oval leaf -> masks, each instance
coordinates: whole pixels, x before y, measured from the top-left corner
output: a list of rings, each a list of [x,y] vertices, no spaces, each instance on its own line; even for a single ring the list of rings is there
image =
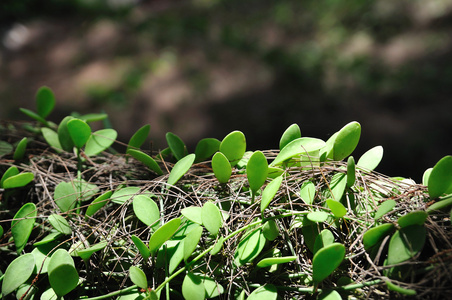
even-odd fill
[[[130,139],[126,150],[128,153],[128,150],[136,148],[137,149],[141,147],[142,145],[146,140],[149,134],[150,130],[150,125],[148,124],[143,126],[135,132],[135,133]]]
[[[433,199],[437,198],[445,193],[452,184],[452,156],[446,156],[439,161],[433,168],[430,174],[428,181],[428,192],[431,198]]]
[[[5,179],[3,183],[3,189],[23,187],[32,181],[33,181],[34,177],[33,173],[26,172],[28,173],[23,173],[16,175],[11,176]]]
[[[313,281],[318,283],[326,278],[340,265],[343,260],[345,256],[345,245],[338,243],[334,243],[317,251],[313,258]]]
[[[334,200],[339,201],[340,201],[345,191],[346,186],[347,182],[347,175],[344,173],[337,173],[333,175],[333,176],[330,183],[330,188],[332,193],[331,196]]]
[[[218,139],[212,138],[206,138],[199,141],[195,149],[196,161],[196,162],[200,162],[210,158],[213,155],[219,150],[220,144],[221,143]]]
[[[138,195],[134,197],[132,204],[134,212],[138,219],[148,226],[150,226],[157,222],[160,218],[160,212],[157,204],[149,197],[145,195]]]
[[[267,284],[265,285],[260,287],[255,290],[248,296],[247,300],[276,300],[278,296],[276,287],[272,284]]]
[[[350,122],[341,129],[338,133],[335,139],[333,149],[333,154],[332,159],[336,161],[341,161],[352,153],[358,144],[360,138],[361,130],[361,125],[357,122]]]
[[[170,173],[167,181],[169,185],[175,185],[177,182],[190,168],[192,166],[195,159],[195,154],[190,154],[184,157],[176,163]]]
[[[200,207],[190,206],[192,207],[188,207],[181,210],[181,214],[189,220],[193,222],[201,225],[202,223],[202,208]]]
[[[17,167],[16,166],[12,166],[8,168],[2,176],[0,182],[0,188],[3,188],[3,182],[8,178],[19,174],[19,171]]]
[[[188,272],[185,277],[182,284],[182,293],[185,299],[196,300],[204,300],[205,298],[206,291],[201,277],[194,274],[190,272]]]
[[[75,207],[77,200],[77,194],[73,185],[73,183],[69,182],[61,182],[55,187],[54,194],[54,198],[55,202],[62,212],[66,212],[73,209]]]
[[[316,191],[315,189],[315,185],[310,181],[305,181],[302,185],[300,189],[300,196],[303,201],[307,204],[309,204],[309,205],[313,203]]]
[[[159,175],[163,175],[163,172],[158,164],[153,158],[146,154],[141,151],[133,149],[130,149],[126,152],[133,157],[137,160],[141,162],[153,171]]]
[[[147,279],[145,273],[139,268],[135,266],[131,266],[129,270],[129,273],[131,281],[139,287],[146,290],[148,286]]]
[[[41,127],[41,132],[44,138],[49,145],[50,146],[54,148],[57,152],[61,152],[63,149],[60,143],[57,132],[49,128],[43,127],[42,129]]]
[[[272,241],[276,239],[279,235],[279,230],[275,220],[272,219],[265,222],[262,228],[262,232],[266,239],[270,241]]]
[[[287,263],[292,261],[296,260],[297,257],[295,256],[287,256],[285,257],[275,257],[265,258],[258,262],[256,266],[260,268],[262,268],[277,264]]]
[[[346,215],[347,211],[343,204],[338,201],[336,201],[332,199],[327,199],[326,202],[328,206],[331,210],[333,214],[336,218],[341,218]]]
[[[227,183],[229,180],[232,173],[232,169],[229,161],[223,153],[219,152],[217,152],[213,157],[211,162],[213,171],[214,171],[215,176],[220,183]]]
[[[18,288],[22,284],[26,282],[32,274],[35,267],[35,263],[34,254],[28,253],[14,259],[8,266],[3,277],[2,288],[2,295],[5,296],[9,294]]]
[[[216,236],[218,233],[223,223],[221,213],[219,209],[213,202],[209,201],[203,205],[202,210],[202,223],[205,228],[213,235]]]
[[[80,250],[77,251],[76,254],[86,262],[89,260],[93,253],[99,251],[103,249],[107,246],[107,242],[105,241],[92,245],[88,248]]]
[[[383,155],[383,147],[381,146],[376,146],[363,154],[358,161],[357,166],[364,169],[371,171],[375,169],[378,166],[382,159]]]
[[[392,223],[386,223],[370,229],[366,231],[363,235],[363,243],[366,250],[367,250],[375,245],[380,241],[386,236],[390,234],[393,230],[394,226]]]
[[[286,160],[298,155],[310,153],[318,150],[325,146],[325,142],[319,139],[313,138],[306,137],[302,138],[299,138],[292,141],[283,148],[272,163],[269,165],[274,166],[282,163]]]
[[[422,211],[413,211],[399,218],[397,222],[401,228],[406,227],[412,225],[423,225],[427,219],[428,215],[426,212]]]
[[[24,157],[28,141],[28,140],[25,136],[18,144],[15,151],[13,155],[13,159],[17,161],[18,160],[22,160]]]
[[[35,223],[35,219],[37,215],[37,210],[35,204],[31,203],[25,203],[19,210],[15,215],[13,220],[11,223],[11,231],[14,242],[16,247],[17,253],[20,253],[24,248],[26,244],[33,229]]]
[[[38,115],[45,119],[53,110],[55,106],[56,100],[55,102],[55,97],[53,91],[49,88],[45,86],[44,86],[40,88],[39,88],[36,94],[36,101],[37,111]]]
[[[70,226],[66,219],[60,215],[56,214],[53,214],[48,217],[48,220],[53,227],[59,232],[63,234],[68,235],[72,233],[71,227]]]
[[[109,148],[113,144],[117,137],[117,132],[113,129],[102,129],[92,133],[87,142],[85,148],[85,154],[88,156],[92,156],[96,155]]]
[[[280,141],[279,146],[281,151],[287,144],[296,139],[301,138],[301,132],[300,127],[296,124],[292,124],[286,129],[281,138]]]
[[[200,225],[198,227],[190,231],[187,235],[184,240],[184,260],[186,263],[188,259],[196,248],[202,235],[203,229]]]
[[[107,191],[107,192],[101,195],[94,200],[92,202],[88,207],[85,213],[85,218],[90,217],[99,210],[105,205],[107,204],[108,200],[112,195],[112,191]]]
[[[91,128],[86,122],[79,119],[72,119],[67,122],[67,128],[74,144],[78,149],[82,148],[86,143],[91,135]]]
[[[244,261],[248,259],[254,253],[257,248],[259,244],[260,239],[259,239],[261,232],[260,230],[256,230],[250,234],[243,239],[243,247],[240,248],[240,253],[239,251],[240,256],[239,258]]]
[[[132,235],[131,238],[133,242],[139,251],[145,261],[147,261],[151,254],[150,250],[149,249],[144,243],[141,239],[134,235]]]
[[[62,147],[62,149],[68,152],[72,152],[74,145],[74,143],[71,137],[68,129],[67,124],[70,120],[75,119],[71,116],[66,116],[60,123],[57,131],[58,137],[60,144]]]
[[[381,218],[384,215],[392,210],[396,205],[396,204],[395,200],[389,199],[391,200],[387,200],[380,204],[375,215],[374,219],[377,220]]]
[[[54,253],[50,259],[48,266],[49,281],[52,288],[58,296],[62,297],[74,289],[78,284],[79,277],[72,258],[66,250],[62,249],[57,249]]]
[[[412,225],[402,228],[395,232],[393,236],[391,237],[388,249],[388,256],[387,260],[389,265],[396,264],[407,260],[415,256],[423,247],[425,242],[426,236],[426,231],[424,226],[418,225]]]
[[[111,197],[112,202],[118,204],[122,205],[123,204],[134,197],[137,196],[140,191],[140,187],[125,187],[114,192]]]
[[[247,164],[246,171],[249,184],[251,191],[255,194],[262,186],[265,182],[267,177],[268,171],[268,165],[267,160],[264,154],[260,151],[256,151],[250,158]]]
[[[49,124],[46,120],[36,113],[30,110],[23,108],[19,108],[20,111],[29,117],[41,123],[45,126],[49,126]]]
[[[267,185],[262,193],[262,197],[260,206],[261,212],[262,213],[268,206],[275,196],[279,189],[281,185],[283,179],[281,175],[273,180]]]
[[[151,237],[149,243],[149,248],[151,252],[151,253],[155,253],[166,241],[172,237],[179,227],[182,219],[176,218],[169,221],[161,227],[154,232]]]
[[[224,238],[225,237],[220,236],[214,246],[210,252],[211,255],[215,255],[220,252],[223,246]]]
[[[334,237],[331,231],[327,229],[325,229],[320,232],[320,234],[315,238],[314,247],[314,254],[320,249],[330,245],[333,243],[334,243]]]
[[[233,131],[224,138],[220,144],[219,150],[225,155],[231,164],[231,166],[235,166],[240,160],[243,156],[246,150],[246,139],[244,134],[240,131]]]
[[[311,221],[319,223],[322,222],[326,221],[329,215],[328,213],[321,211],[315,211],[317,212],[312,212],[307,214],[307,219]]]
[[[169,147],[174,156],[178,161],[180,160],[187,155],[187,150],[185,145],[183,141],[176,135],[170,132],[169,131],[166,135],[166,139]]]
[[[347,165],[347,174],[346,172],[347,182],[346,184],[348,188],[352,187],[354,185],[356,178],[356,169],[355,162],[353,156],[351,156],[348,158]]]

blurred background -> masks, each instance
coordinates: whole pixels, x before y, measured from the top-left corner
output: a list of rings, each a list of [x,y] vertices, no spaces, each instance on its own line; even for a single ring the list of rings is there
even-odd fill
[[[45,85],[53,89],[57,98],[57,108],[49,118],[56,123],[74,110],[80,113],[107,112],[122,141],[126,142],[136,130],[145,124],[151,124],[152,148],[166,148],[165,133],[170,131],[180,136],[192,152],[200,138],[213,137],[220,139],[233,130],[245,132],[249,150],[277,149],[282,132],[292,123],[300,124],[302,135],[326,139],[350,121],[359,121],[363,127],[360,145],[354,154],[356,158],[377,144],[385,148],[384,160],[376,170],[387,175],[411,177],[419,183],[424,170],[452,151],[452,0],[323,0],[2,0],[0,7],[0,119],[27,120],[19,111],[19,106],[35,110],[34,95],[39,87]]]

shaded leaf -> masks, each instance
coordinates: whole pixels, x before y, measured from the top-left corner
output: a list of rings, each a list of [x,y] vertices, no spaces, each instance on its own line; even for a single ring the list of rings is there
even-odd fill
[[[262,228],[262,232],[266,239],[270,241],[272,241],[276,239],[279,235],[279,230],[275,220],[272,219],[265,222]]]
[[[53,110],[55,106],[56,100],[55,102],[55,97],[53,91],[49,88],[45,86],[44,86],[40,88],[39,88],[36,94],[36,101],[37,111],[38,115],[45,119]]]
[[[151,126],[147,124],[138,129],[130,139],[127,146],[126,152],[127,152],[131,149],[138,148],[140,148],[142,145],[146,140],[149,134]]]
[[[59,124],[57,132],[59,141],[62,148],[64,150],[68,152],[72,152],[73,151],[74,143],[71,137],[68,129],[67,124],[70,120],[74,119],[75,118],[71,116],[67,116]]]
[[[304,153],[310,153],[318,150],[325,146],[325,142],[319,139],[313,138],[306,137],[302,138],[299,138],[292,141],[283,148],[272,163],[269,165],[274,166],[282,163],[288,159]]]
[[[265,188],[262,193],[262,195],[260,207],[261,213],[263,213],[275,196],[279,189],[281,185],[283,179],[281,175],[270,182]]]
[[[188,272],[184,278],[182,285],[182,293],[185,299],[196,300],[204,300],[205,298],[205,294],[206,294],[204,285],[201,277],[194,274],[190,272]]]
[[[9,294],[18,288],[22,284],[28,280],[32,274],[35,267],[35,260],[33,254],[28,253],[14,259],[8,266],[3,277],[2,288],[2,295],[5,296]]]
[[[77,250],[75,254],[84,260],[85,262],[89,260],[93,253],[94,253],[103,249],[107,246],[107,242],[105,241],[103,241],[96,244],[92,245],[88,248],[79,250]]]
[[[334,243],[330,245],[322,248],[317,251],[313,258],[312,265],[313,263],[313,281],[317,283],[321,282],[326,278],[340,265],[343,260],[345,256],[345,245],[338,243]]]
[[[166,139],[169,147],[174,156],[178,161],[180,160],[187,155],[187,150],[185,145],[183,141],[176,135],[174,133],[168,132],[166,135]]]
[[[151,253],[155,253],[166,241],[170,239],[177,230],[179,227],[182,219],[176,218],[169,221],[163,225],[153,233],[150,239],[149,244],[149,248],[151,252]]]
[[[296,139],[301,138],[301,132],[300,127],[296,124],[292,124],[286,129],[282,136],[280,140],[279,147],[281,151],[287,144]]]
[[[51,232],[41,240],[37,242],[34,243],[33,246],[39,246],[51,243],[51,242],[55,241],[60,237],[64,235],[60,232]]]
[[[266,242],[265,236],[262,234],[261,230],[255,230],[248,234],[240,241],[234,254],[235,263],[237,267],[239,267],[251,261],[258,256],[264,247]],[[256,234],[259,237],[256,240]]]
[[[392,210],[396,205],[396,204],[395,200],[389,199],[391,200],[387,200],[380,204],[375,214],[374,219],[377,220],[381,218],[384,215]]]
[[[30,110],[23,108],[19,108],[20,111],[29,117],[41,123],[45,126],[49,126],[49,123],[42,117],[38,114]]]
[[[246,171],[249,184],[251,191],[255,194],[262,186],[265,182],[267,177],[268,171],[268,165],[267,160],[264,154],[260,151],[256,151],[250,158],[247,164]]]
[[[222,216],[220,211],[216,205],[213,202],[209,201],[205,203],[204,204],[202,208],[202,223],[205,228],[213,235],[216,236],[218,233],[223,223]]]
[[[413,211],[399,218],[397,222],[401,228],[406,227],[412,225],[423,225],[427,219],[428,215],[426,212],[422,211]]]
[[[59,232],[65,235],[68,235],[72,233],[72,230],[69,224],[66,219],[62,216],[57,214],[53,214],[48,217],[48,220],[53,227]]]
[[[17,167],[16,166],[12,166],[8,168],[2,176],[0,182],[0,188],[3,188],[3,182],[8,178],[19,174],[19,171]]]
[[[218,139],[212,138],[206,138],[199,141],[195,149],[196,161],[196,162],[200,162],[205,160],[209,158],[213,155],[219,150],[220,144],[221,143]]]
[[[108,191],[103,194],[99,196],[94,200],[92,202],[88,207],[85,213],[85,218],[90,217],[104,206],[106,205],[108,201],[107,200],[111,197],[113,192],[112,191]]]
[[[145,262],[146,261],[147,261],[151,254],[150,250],[138,236],[132,235],[131,238],[133,242],[139,251]]]
[[[363,154],[358,161],[357,166],[364,169],[371,171],[375,169],[378,166],[382,159],[383,155],[383,147],[381,146],[376,146]]]
[[[189,170],[193,163],[195,158],[195,154],[190,154],[184,157],[175,164],[169,175],[167,183],[170,185],[175,185],[180,178]]]
[[[440,201],[436,202],[427,208],[426,212],[430,213],[434,211],[443,209],[448,207],[452,205],[452,195],[451,195],[444,198]]]
[[[117,132],[113,129],[103,129],[92,133],[87,142],[85,148],[85,154],[88,156],[92,156],[96,155],[109,148],[115,141],[117,137]]]
[[[225,237],[220,236],[214,246],[210,252],[211,255],[215,255],[220,252],[223,246],[224,238]]]
[[[111,199],[112,202],[118,204],[122,205],[123,204],[134,197],[140,192],[140,188],[139,187],[135,187],[131,186],[133,187],[127,187],[117,190],[112,194]]]
[[[202,279],[206,295],[206,298],[214,298],[224,293],[224,288],[214,280],[206,276],[203,276]]]
[[[386,284],[388,288],[388,290],[394,291],[404,295],[411,296],[413,296],[417,294],[416,290],[403,288],[389,281],[385,281]]]
[[[18,144],[15,151],[13,155],[13,159],[17,161],[18,160],[22,160],[24,157],[28,141],[28,140],[25,136]]]
[[[338,201],[331,199],[327,199],[326,202],[328,206],[331,210],[333,214],[336,218],[341,218],[346,215],[347,211],[343,204]]]
[[[87,114],[79,116],[77,117],[80,119],[88,123],[105,120],[108,118],[108,115],[104,113],[90,113],[92,114]]]
[[[65,295],[74,289],[78,284],[79,277],[72,258],[66,250],[62,249],[57,249],[54,253],[50,259],[48,266],[49,281],[52,288],[55,292],[60,297]]]
[[[342,300],[342,298],[340,294],[337,291],[333,290],[325,290],[327,291],[322,291],[319,295],[317,299],[320,300]]]
[[[445,193],[452,184],[452,156],[445,156],[439,161],[437,163],[433,168],[430,174],[428,181],[428,193],[432,199],[437,198]]]
[[[347,165],[347,171],[346,175],[347,179],[346,186],[350,188],[351,187],[354,185],[356,178],[356,169],[355,162],[353,156],[351,156],[348,158]]]
[[[240,131],[233,131],[226,136],[221,142],[220,145],[219,150],[224,154],[231,164],[231,166],[235,166],[243,156],[246,150],[246,142],[245,135]]]
[[[370,229],[366,231],[363,235],[363,243],[366,250],[367,250],[380,242],[384,237],[388,235],[393,231],[394,225],[391,223],[386,223]]]
[[[43,127],[41,130],[43,136],[47,143],[52,147],[58,152],[62,151],[63,149],[59,140],[57,132],[49,128]]]
[[[74,144],[78,149],[82,148],[86,143],[91,135],[91,129],[89,125],[84,121],[75,118],[70,120],[67,123],[67,128]]]
[[[150,156],[141,151],[133,149],[129,149],[128,151],[127,149],[127,154],[131,155],[133,157],[137,160],[141,162],[153,171],[159,175],[163,175],[163,172],[157,162]]]
[[[302,185],[300,189],[300,196],[306,204],[312,204],[314,200],[315,194],[316,193],[315,186],[311,181],[305,181]]]
[[[213,157],[211,162],[213,171],[214,171],[215,176],[220,183],[227,183],[229,180],[232,173],[232,169],[229,161],[223,153],[219,152],[217,152]]]
[[[35,219],[37,215],[36,205],[32,203],[26,203],[18,210],[13,219],[11,223],[11,231],[14,241],[16,248],[17,253],[20,253],[24,248],[26,244],[33,229],[35,223]]]
[[[276,287],[272,284],[267,284],[265,285],[260,287],[255,290],[248,296],[247,300],[276,300],[278,296]]]
[[[25,172],[27,173],[21,173],[16,175],[10,176],[3,181],[3,188],[5,189],[22,187],[33,181],[34,177],[34,174],[29,172]]]
[[[320,234],[315,238],[314,247],[314,254],[319,250],[324,247],[331,245],[333,242],[334,244],[334,237],[331,231],[327,229],[325,229],[320,232]]]
[[[426,231],[424,226],[418,225],[413,225],[402,228],[394,233],[390,240],[388,250],[388,264],[390,265],[399,263],[407,260],[415,256],[423,247],[425,242],[426,236]]]
[[[139,287],[146,290],[148,286],[147,279],[145,273],[139,268],[135,266],[131,266],[129,269],[129,274],[131,281]]]

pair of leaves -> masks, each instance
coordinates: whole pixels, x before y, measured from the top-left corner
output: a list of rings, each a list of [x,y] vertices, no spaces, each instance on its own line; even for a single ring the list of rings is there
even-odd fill
[[[37,113],[27,109],[21,108],[20,107],[20,111],[25,114],[29,117],[41,123],[46,126],[51,125],[44,119],[52,112],[54,108],[56,103],[55,98],[53,91],[49,88],[44,86],[39,88],[35,96],[36,102]]]
[[[361,125],[357,122],[350,122],[329,138],[325,146],[322,150],[321,156],[325,155],[326,157],[336,161],[341,161],[352,153],[356,147],[359,141],[361,132]]]
[[[181,211],[182,215],[191,221],[198,224],[202,225],[214,236],[218,236],[219,230],[223,224],[223,218],[221,213],[218,207],[212,202],[208,201],[208,202],[204,203],[203,207],[193,207],[195,206],[185,208]]]
[[[224,288],[219,284],[212,279],[204,275],[200,275],[190,272],[185,275],[182,285],[182,292],[184,299],[189,300],[202,300],[210,298],[214,298],[224,293]]]
[[[0,181],[0,188],[8,189],[22,187],[33,181],[34,177],[34,174],[29,172],[21,173],[19,173],[19,171],[16,166],[12,166],[6,170],[2,177]]]
[[[256,229],[250,231],[239,243],[236,250],[235,255],[234,253],[235,264],[239,267],[247,263],[252,261],[253,259],[257,257],[262,250],[265,244],[266,239],[260,228]]]
[[[269,166],[275,166],[281,164],[287,160],[300,155],[304,153],[306,154],[311,153],[320,149],[325,146],[325,142],[319,139],[313,138],[303,137],[305,138],[298,138],[288,143],[280,152],[275,159]]]

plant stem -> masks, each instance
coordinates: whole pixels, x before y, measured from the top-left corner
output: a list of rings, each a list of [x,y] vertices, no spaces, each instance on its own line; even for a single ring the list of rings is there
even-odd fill
[[[133,286],[128,287],[121,290],[115,291],[108,294],[96,297],[88,298],[84,298],[82,299],[89,300],[96,300],[105,299],[109,299],[114,296],[118,296],[134,289],[137,288],[137,285],[133,285]]]

